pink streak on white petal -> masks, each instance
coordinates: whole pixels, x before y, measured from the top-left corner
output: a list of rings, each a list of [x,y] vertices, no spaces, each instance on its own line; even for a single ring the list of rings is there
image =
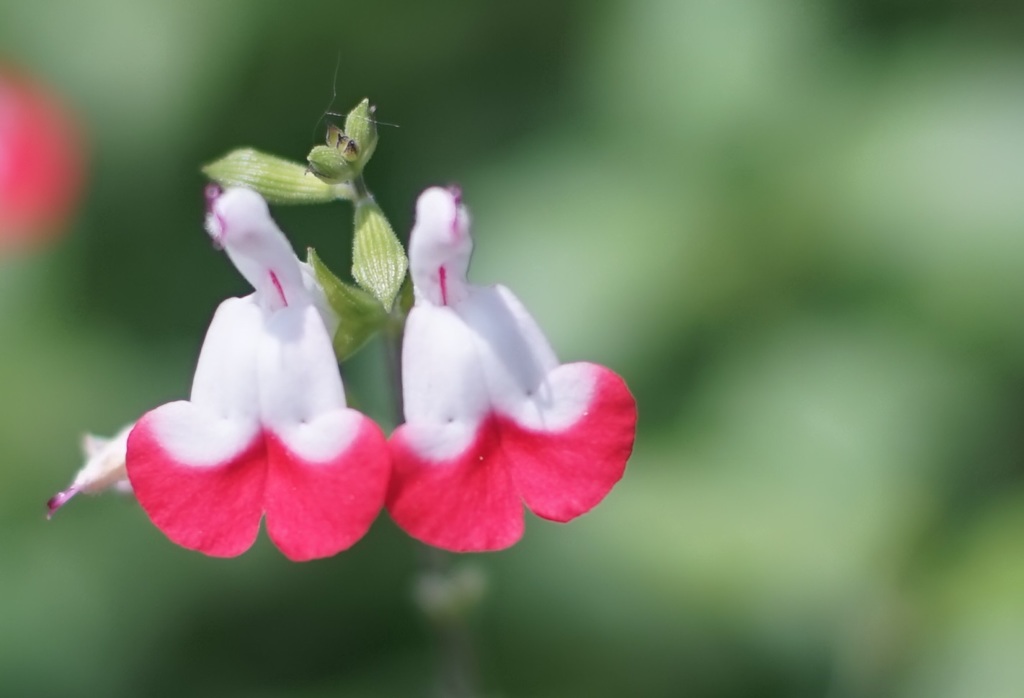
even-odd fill
[[[288,302],[284,290],[275,272],[271,270],[269,273],[272,285],[276,290],[284,307],[288,307]]]
[[[443,265],[439,267],[438,272],[439,284],[441,293],[442,305],[448,306],[447,276],[446,268]]]
[[[410,271],[418,299],[427,300],[435,305],[454,304],[463,298],[466,292],[466,272],[472,250],[472,240],[469,234],[468,214],[458,204],[456,196],[451,190],[434,187],[423,192],[418,199],[416,209],[416,223],[410,235],[409,249]],[[441,265],[445,267],[445,287],[442,292],[438,270]]]
[[[302,561],[330,556],[349,548],[364,535],[381,510],[390,473],[390,461],[384,437],[379,428],[368,418],[360,416],[358,432],[347,448],[326,462],[311,462],[299,456],[280,439],[271,433],[266,437],[269,471],[264,498],[268,534],[280,550],[291,560]]]
[[[211,214],[207,216],[211,235],[222,244],[232,262],[260,296],[260,304],[271,310],[280,309],[280,294],[268,273],[273,270],[281,290],[292,304],[306,295],[298,262],[290,243],[273,220],[265,200],[252,190],[237,187],[227,189],[213,201]]]

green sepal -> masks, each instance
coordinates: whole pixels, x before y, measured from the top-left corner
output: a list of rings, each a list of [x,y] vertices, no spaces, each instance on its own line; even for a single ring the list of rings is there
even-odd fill
[[[406,275],[408,263],[403,247],[383,213],[372,199],[363,199],[356,205],[354,230],[352,275],[360,286],[371,293],[383,306],[389,314]]]
[[[202,172],[212,180],[225,187],[240,186],[252,189],[260,193],[270,204],[312,204],[352,198],[352,188],[348,185],[331,184],[315,177],[304,165],[249,148],[241,148],[233,151],[202,168]]]
[[[339,318],[339,323],[333,339],[334,350],[339,362],[348,359],[367,343],[388,321],[388,316],[381,304],[367,292],[343,282],[326,267],[313,248],[307,248],[307,262],[313,270],[331,308]]]

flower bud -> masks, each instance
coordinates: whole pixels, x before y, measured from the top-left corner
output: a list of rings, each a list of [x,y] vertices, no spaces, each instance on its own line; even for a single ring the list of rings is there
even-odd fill
[[[374,109],[365,98],[347,115],[344,130],[332,124],[327,127],[326,145],[316,146],[308,154],[309,169],[315,176],[330,184],[352,180],[361,175],[363,169],[373,155],[378,139],[375,121],[372,117]]]
[[[344,144],[339,140],[339,145],[326,145],[316,146],[312,149],[307,157],[308,165],[308,171],[317,178],[328,184],[337,184],[352,180],[359,174],[358,163],[350,159],[351,155],[347,153],[347,140]],[[348,138],[342,135],[342,139]]]
[[[376,108],[370,104],[368,99],[364,98],[347,116],[345,124],[345,134],[355,146],[358,155],[359,169],[362,170],[371,158],[377,145],[378,137],[376,123],[373,117]]]

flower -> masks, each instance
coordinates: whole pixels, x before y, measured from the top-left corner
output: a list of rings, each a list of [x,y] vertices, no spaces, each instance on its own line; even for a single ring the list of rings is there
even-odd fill
[[[60,233],[80,194],[83,176],[83,146],[78,126],[72,115],[50,91],[27,75],[8,66],[0,65],[0,251],[29,247],[50,239]]]
[[[111,438],[100,437],[92,434],[86,434],[82,440],[82,449],[87,461],[76,475],[71,485],[66,489],[58,493],[47,502],[48,518],[78,493],[95,494],[110,488],[130,493],[131,487],[127,478],[125,463],[128,435],[134,425],[127,425]]]
[[[290,560],[305,560],[329,556],[347,548],[363,536],[382,507],[391,467],[386,442],[376,423],[346,406],[342,382],[327,330],[304,283],[301,268],[288,241],[271,219],[265,200],[249,189],[221,190],[213,184],[208,190],[208,233],[255,289],[253,295],[225,300],[214,315],[199,356],[189,401],[170,402],[145,414],[128,436],[126,469],[137,499],[156,526],[174,543],[213,556],[227,557],[241,554],[253,544],[264,514],[269,537]]]
[[[402,364],[405,422],[391,437],[393,472],[386,508],[399,526],[424,543],[455,551],[484,551],[502,549],[515,543],[523,535],[523,503],[541,518],[566,522],[596,506],[622,476],[635,439],[636,404],[623,380],[609,369],[586,362],[560,365],[544,334],[516,297],[505,286],[480,287],[467,282],[466,273],[472,248],[468,216],[456,191],[432,187],[419,196],[409,250],[415,301],[405,329]]]

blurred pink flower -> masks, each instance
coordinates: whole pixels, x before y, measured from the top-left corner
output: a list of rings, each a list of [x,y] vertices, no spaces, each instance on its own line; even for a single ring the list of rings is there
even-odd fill
[[[42,244],[60,234],[79,197],[83,180],[83,145],[80,130],[73,116],[49,90],[28,76],[9,67],[0,65],[0,252]]]

